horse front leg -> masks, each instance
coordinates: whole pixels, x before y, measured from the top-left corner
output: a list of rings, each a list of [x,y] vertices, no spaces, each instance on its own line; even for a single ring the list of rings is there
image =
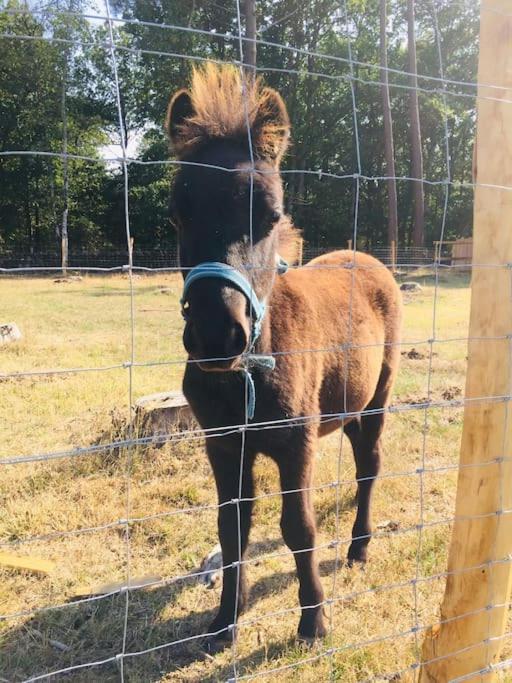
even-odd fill
[[[292,453],[278,461],[282,494],[282,505],[281,528],[285,542],[294,554],[299,584],[299,599],[301,607],[301,616],[298,628],[298,639],[305,642],[311,642],[326,635],[323,604],[324,594],[320,579],[315,549],[316,541],[316,526],[310,491],[314,453],[312,448],[306,445],[300,454]]]
[[[246,608],[247,596],[246,571],[242,562],[247,547],[251,521],[253,500],[237,501],[241,499],[254,498],[253,473],[254,456],[246,453],[243,458],[240,453],[220,449],[217,444],[208,444],[208,457],[213,470],[217,489],[219,506],[218,513],[218,531],[224,569],[221,599],[219,610],[208,631],[212,636],[209,643],[216,650],[232,643],[235,636],[234,628],[238,615]],[[240,491],[240,475],[243,479]]]

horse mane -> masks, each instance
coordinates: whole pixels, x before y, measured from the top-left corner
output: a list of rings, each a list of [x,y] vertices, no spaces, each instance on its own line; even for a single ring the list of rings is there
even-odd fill
[[[173,141],[174,151],[179,158],[194,152],[201,144],[216,138],[229,139],[248,143],[248,124],[251,131],[252,144],[259,155],[276,156],[276,150],[289,135],[289,121],[285,110],[285,121],[276,122],[275,98],[277,94],[269,88],[263,85],[261,78],[244,75],[238,67],[230,64],[218,65],[210,61],[199,67],[193,67],[189,92],[191,100],[193,113],[180,123],[178,139]]]
[[[169,106],[166,125],[167,131],[171,130],[171,114],[173,105],[184,92],[190,97],[190,113],[183,117],[176,127],[178,134],[171,137],[174,153],[180,158],[187,157],[208,141],[221,138],[248,144],[248,123],[251,131],[251,141],[256,154],[279,162],[287,146],[290,124],[286,108],[277,92],[263,85],[261,78],[246,75],[235,65],[207,62],[199,67],[193,67],[189,91],[181,90],[172,99]],[[301,232],[293,226],[290,218],[284,214],[277,227],[279,240],[278,247],[280,255],[291,263],[297,263],[300,254]]]
[[[297,264],[299,260],[301,248],[302,234],[300,230],[293,225],[291,219],[288,215],[284,215],[279,222],[277,227],[278,231],[279,241],[278,247],[279,253],[285,260],[291,264]]]

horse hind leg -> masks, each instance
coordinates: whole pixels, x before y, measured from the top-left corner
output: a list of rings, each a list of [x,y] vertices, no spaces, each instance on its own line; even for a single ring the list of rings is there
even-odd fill
[[[301,616],[298,628],[298,640],[309,643],[326,635],[323,606],[324,594],[320,579],[316,554],[316,526],[310,491],[311,483],[313,452],[306,445],[302,451],[298,447],[297,452],[284,455],[278,462],[282,492],[282,507],[281,528],[284,540],[294,555],[299,583],[299,598],[301,609]]]
[[[364,414],[359,418],[348,423],[344,429],[351,442],[356,466],[357,494],[357,512],[352,531],[352,539],[348,552],[348,561],[350,566],[355,562],[365,563],[372,531],[371,522],[371,499],[374,485],[380,469],[382,449],[381,444],[381,435],[384,427],[385,417],[384,409],[387,404],[392,385],[392,374],[387,367],[382,369],[376,393],[368,405]]]

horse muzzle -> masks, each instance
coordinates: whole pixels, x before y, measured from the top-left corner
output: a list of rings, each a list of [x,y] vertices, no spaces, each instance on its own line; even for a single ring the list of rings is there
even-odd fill
[[[185,279],[183,293],[181,300],[182,313],[186,323],[183,340],[184,345],[192,360],[196,359],[201,370],[209,372],[227,372],[240,370],[245,378],[247,393],[246,415],[250,421],[255,415],[256,387],[251,370],[255,368],[271,371],[275,368],[275,358],[270,355],[259,355],[255,353],[255,347],[261,333],[266,307],[266,300],[258,297],[252,284],[246,276],[228,264],[220,262],[204,262],[190,269]],[[221,286],[238,292],[244,313],[239,306],[235,316],[233,307],[228,317],[220,311],[208,309],[207,298],[210,288],[203,291],[203,296],[196,299],[195,307],[190,300],[190,287],[194,282],[215,279]],[[288,267],[285,261],[276,255],[276,270],[280,275],[284,275]],[[200,300],[203,315],[199,315],[194,319],[194,310]]]
[[[200,326],[191,321],[186,324],[183,337],[183,342],[191,360],[196,361],[200,369],[207,372],[226,372],[236,370],[240,368],[243,354],[248,350],[250,331],[248,321],[240,321],[232,320],[221,328],[217,327]]]

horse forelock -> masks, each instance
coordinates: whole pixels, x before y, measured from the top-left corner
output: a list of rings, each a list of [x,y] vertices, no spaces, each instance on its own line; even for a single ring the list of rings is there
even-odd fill
[[[179,139],[175,142],[174,151],[179,156],[189,155],[197,150],[202,144],[215,139],[235,140],[244,143],[249,142],[248,127],[251,134],[251,141],[257,153],[273,155],[277,147],[282,143],[283,135],[288,136],[289,126],[272,123],[272,101],[269,95],[269,89],[263,86],[260,77],[254,78],[244,75],[238,67],[228,64],[219,65],[209,62],[202,66],[193,68],[191,81],[190,94],[194,114],[187,117],[179,127],[180,132]]]

